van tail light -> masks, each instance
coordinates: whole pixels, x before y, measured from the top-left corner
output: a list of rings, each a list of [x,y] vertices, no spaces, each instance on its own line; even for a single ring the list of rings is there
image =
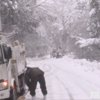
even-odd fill
[[[8,83],[9,82],[6,81],[2,82],[2,85],[5,87],[9,86],[8,85]]]
[[[8,89],[8,81],[4,81],[0,83],[0,91],[3,90]]]
[[[13,84],[12,87],[13,90],[15,88]]]

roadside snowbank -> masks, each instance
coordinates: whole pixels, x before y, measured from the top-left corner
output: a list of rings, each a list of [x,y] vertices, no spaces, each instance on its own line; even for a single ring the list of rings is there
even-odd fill
[[[70,73],[71,71],[73,75],[74,74],[81,78],[85,79],[83,80],[87,80],[87,81],[100,87],[100,83],[99,85],[100,81],[100,63],[96,61],[90,62],[85,59],[80,59],[82,60],[70,58],[66,56],[64,58],[63,57],[61,62],[63,62],[57,65],[62,66],[63,69],[69,71]],[[66,65],[66,69],[65,67]]]

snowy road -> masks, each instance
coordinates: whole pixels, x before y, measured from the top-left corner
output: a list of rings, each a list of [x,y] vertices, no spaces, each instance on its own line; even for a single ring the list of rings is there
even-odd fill
[[[36,67],[37,66],[43,70],[45,71],[45,75],[47,88],[48,92],[47,100],[100,100],[99,95],[100,91],[100,87],[97,85],[93,83],[89,80],[83,77],[81,77],[81,75],[74,73],[72,69],[70,69],[69,62],[66,63],[68,64],[63,64],[62,59],[60,61],[60,59],[58,60],[54,59],[52,60],[40,61],[34,62],[30,62],[30,64],[28,64],[32,67]],[[36,96],[38,99],[36,100],[44,100],[42,99],[43,97],[41,91],[39,87],[39,83],[36,90]],[[26,100],[31,100],[31,96],[29,94],[26,96]]]

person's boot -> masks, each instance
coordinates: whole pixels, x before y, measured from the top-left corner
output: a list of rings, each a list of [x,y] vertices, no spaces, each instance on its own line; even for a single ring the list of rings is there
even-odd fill
[[[44,95],[43,100],[46,100],[47,99],[47,95],[48,94]]]
[[[34,94],[32,97],[32,100],[36,100],[36,98]]]

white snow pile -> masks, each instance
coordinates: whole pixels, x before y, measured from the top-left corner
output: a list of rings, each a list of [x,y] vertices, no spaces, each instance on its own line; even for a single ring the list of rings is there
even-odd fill
[[[75,60],[74,62],[76,67],[77,66],[78,68],[82,68],[84,71],[85,72],[89,72],[87,73],[92,72],[92,74],[98,75],[100,78],[100,62],[95,61],[91,62],[90,62],[85,59],[81,59],[83,60]]]
[[[61,62],[64,64],[70,67],[69,68],[68,70],[72,72],[74,74],[81,77],[82,78],[98,86],[100,86],[99,84],[100,82],[100,62],[95,61],[91,62],[86,60],[87,59],[83,59],[79,60],[81,59],[76,59],[70,58],[66,56],[63,58],[64,62],[65,63]]]

